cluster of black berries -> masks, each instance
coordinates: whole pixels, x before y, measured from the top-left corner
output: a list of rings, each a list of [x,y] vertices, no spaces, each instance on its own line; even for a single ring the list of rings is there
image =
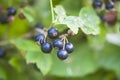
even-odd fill
[[[0,7],[0,23],[3,24],[4,24],[14,21],[15,18],[13,17],[16,15],[17,11],[15,7],[8,7],[6,10],[2,7]],[[18,15],[20,19],[25,19],[25,17],[23,13],[19,13]]]
[[[43,27],[42,27],[38,25],[43,31],[44,32],[46,33],[41,33],[37,35],[36,34],[35,40],[37,44],[41,46],[41,51],[45,53],[50,53],[51,52],[53,47],[57,50],[57,56],[59,59],[64,60],[68,57],[68,54],[73,52],[74,47],[72,43],[70,42],[68,42],[67,36],[69,35],[65,34],[59,36],[59,33],[57,29],[53,27],[49,28],[48,30],[44,30]],[[52,45],[51,43],[47,41],[47,36],[48,38],[53,40],[53,41]]]
[[[15,16],[17,11],[16,10],[14,7],[8,7],[5,11],[3,7],[0,7],[0,22],[1,24],[5,24],[14,20],[14,16]]]
[[[94,0],[93,3],[93,7],[98,10],[99,10],[99,13],[97,14],[99,14],[102,21],[107,23],[108,24],[112,26],[116,24],[117,20],[117,12],[115,8],[115,4],[116,4],[118,0]]]

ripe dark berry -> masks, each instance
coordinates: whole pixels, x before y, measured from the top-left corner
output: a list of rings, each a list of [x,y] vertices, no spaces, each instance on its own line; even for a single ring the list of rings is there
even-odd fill
[[[110,2],[107,2],[106,5],[106,9],[113,9],[114,8],[114,4]]]
[[[69,53],[71,53],[72,52],[74,48],[73,44],[69,42],[70,43],[66,43],[65,46],[65,50]]]
[[[68,56],[68,52],[65,50],[59,50],[57,53],[57,57],[62,60],[65,60]]]
[[[41,23],[37,23],[35,26],[36,28],[43,29],[43,25]]]
[[[107,21],[105,20],[105,16],[103,15],[101,15],[100,18],[102,22],[103,22]]]
[[[1,48],[0,49],[0,57],[3,57],[5,54],[5,49]]]
[[[93,2],[93,7],[96,8],[101,8],[102,6],[102,2],[98,0]]]
[[[118,18],[117,13],[117,11],[108,11],[104,16],[105,19],[107,23],[108,24],[112,26],[116,24]]]
[[[62,40],[61,39],[57,39],[53,41],[53,45],[55,48],[62,49],[64,44]]]
[[[0,15],[0,22],[1,24],[5,24],[8,23],[8,17],[5,15]]]
[[[16,13],[16,9],[14,7],[10,7],[8,8],[7,9],[7,15],[9,16],[13,15],[13,17]]]
[[[45,40],[45,35],[43,34],[39,34],[35,36],[35,41],[39,44],[43,44]]]
[[[46,42],[42,44],[41,49],[44,53],[50,53],[52,50],[52,44],[48,42]]]
[[[25,19],[25,17],[23,13],[21,13],[18,15],[20,19]]]
[[[52,29],[51,27],[48,31],[48,37],[52,39],[57,37],[58,35],[58,30],[57,29],[52,27]]]

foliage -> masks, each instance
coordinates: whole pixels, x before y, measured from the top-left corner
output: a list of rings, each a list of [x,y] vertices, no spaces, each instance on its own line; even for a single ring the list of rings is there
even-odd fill
[[[5,0],[1,0],[0,5],[4,7],[5,9],[9,6],[14,6],[19,9],[17,9],[17,14],[14,21],[8,24],[2,25],[4,24],[0,24],[0,49],[1,47],[5,48],[5,56],[1,57],[0,58],[0,80],[55,80],[59,80],[63,79],[66,80],[119,80],[120,78],[120,57],[120,34],[119,30],[120,18],[120,2],[117,3],[118,6],[115,6],[118,12],[118,22],[113,26],[107,25],[101,21],[98,15],[96,10],[92,8],[92,1],[94,0],[53,0],[54,12],[54,17],[55,17],[54,21],[52,21],[52,20],[50,5],[49,0],[34,0],[36,2],[27,6],[23,8],[18,8],[18,5],[22,3],[22,1],[20,0],[14,0],[16,1],[11,0],[9,1]],[[73,36],[68,38],[68,40],[74,44],[75,48],[73,52],[74,53],[71,53],[70,57],[64,61],[59,60],[56,56],[56,50],[52,50],[51,55],[47,54],[45,54],[41,51],[40,50],[40,46],[37,45],[34,41],[34,37],[38,32],[36,30],[35,24],[37,23],[39,22],[44,25],[45,28],[49,28],[52,22],[54,23],[56,28],[61,32],[65,32],[65,29],[69,28],[76,34]],[[18,18],[18,13],[22,13],[25,15],[26,19],[22,20]],[[28,0],[28,1],[32,1],[33,0]]]

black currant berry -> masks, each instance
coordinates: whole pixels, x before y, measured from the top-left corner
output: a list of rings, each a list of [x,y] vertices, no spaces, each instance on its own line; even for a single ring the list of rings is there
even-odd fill
[[[111,11],[113,10],[106,12],[106,14],[104,16],[106,23],[112,26],[116,24],[118,18],[117,11]]]
[[[101,15],[100,18],[102,22],[103,22],[107,21],[105,20],[105,16],[103,15]]]
[[[0,49],[0,57],[3,57],[5,54],[5,49],[1,48]]]
[[[53,41],[53,45],[55,48],[62,49],[64,44],[62,40],[61,39],[57,39]]]
[[[35,36],[35,41],[39,44],[43,44],[45,40],[45,35],[43,34],[39,34]]]
[[[48,42],[46,42],[41,45],[41,50],[45,53],[50,53],[52,50],[52,44]]]
[[[0,22],[1,24],[5,24],[8,23],[8,17],[5,15],[0,15]]]
[[[107,10],[112,9],[114,8],[114,4],[110,2],[107,2],[106,5],[106,9],[109,9]]]
[[[16,9],[13,7],[9,7],[8,9],[7,7],[7,12],[8,16],[14,15],[13,16],[16,14]]]
[[[103,1],[98,0],[93,2],[93,7],[96,8],[101,8],[103,3],[101,2]]]
[[[25,17],[23,13],[21,13],[18,15],[20,19],[25,19]]]
[[[48,31],[48,37],[52,39],[57,37],[58,35],[58,30],[57,29],[52,27],[52,29],[51,27]]]
[[[68,52],[65,50],[59,50],[57,53],[57,57],[62,60],[65,60],[68,56]]]
[[[35,26],[36,28],[43,29],[43,25],[41,23],[37,23]]]
[[[65,46],[65,50],[69,53],[73,52],[74,47],[72,43],[68,42],[70,43],[66,43]]]

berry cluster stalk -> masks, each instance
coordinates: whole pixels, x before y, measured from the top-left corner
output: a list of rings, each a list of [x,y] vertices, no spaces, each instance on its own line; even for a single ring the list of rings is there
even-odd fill
[[[52,0],[48,0],[50,1],[51,12],[52,16],[52,24],[54,20],[54,13]]]

